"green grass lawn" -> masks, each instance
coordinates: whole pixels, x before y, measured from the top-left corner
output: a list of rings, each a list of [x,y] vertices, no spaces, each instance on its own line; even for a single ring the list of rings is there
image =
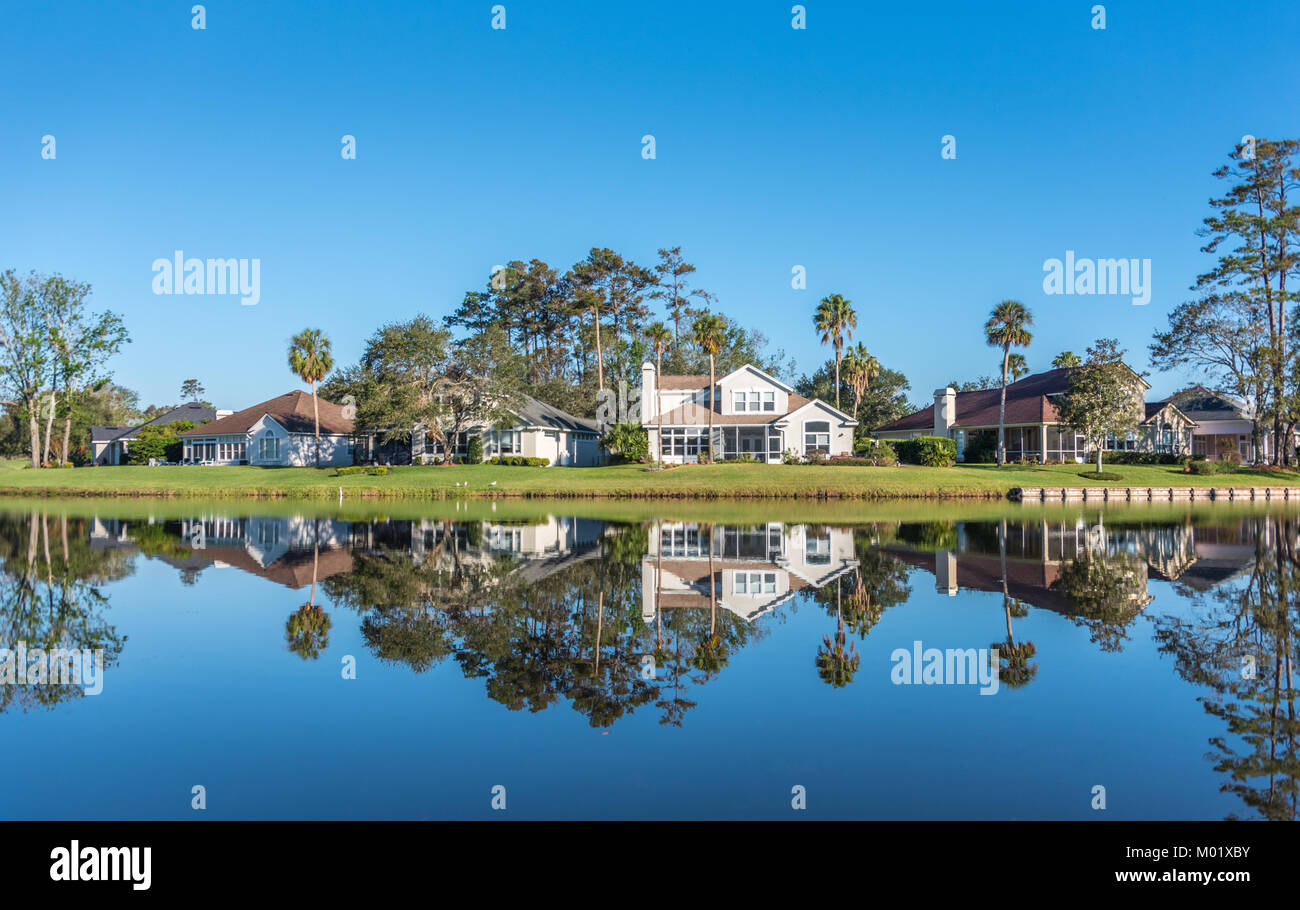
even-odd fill
[[[1014,487],[1087,486],[1086,466],[1026,466],[960,465],[950,468],[722,464],[649,471],[639,465],[575,468],[504,467],[487,465],[396,467],[386,476],[333,476],[333,469],[175,466],[150,468],[133,466],[34,470],[18,461],[0,462],[0,495],[79,496],[178,496],[211,499],[272,496],[305,499],[336,499],[341,486],[347,498],[575,497],[745,499],[796,498],[909,499],[1002,498]],[[1225,475],[1203,476],[1184,474],[1177,466],[1107,466],[1124,479],[1105,486],[1274,486],[1300,484],[1300,472],[1277,470],[1251,470]]]

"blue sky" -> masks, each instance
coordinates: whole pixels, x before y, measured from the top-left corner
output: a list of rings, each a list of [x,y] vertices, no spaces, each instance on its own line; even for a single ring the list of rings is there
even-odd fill
[[[860,339],[888,366],[907,373],[917,402],[946,380],[993,373],[998,355],[982,343],[981,324],[998,299],[1021,299],[1037,317],[1030,367],[1106,334],[1118,337],[1142,370],[1151,333],[1208,263],[1195,232],[1219,184],[1209,175],[1242,136],[1300,136],[1300,63],[1293,51],[1300,3],[1110,2],[1104,32],[1090,28],[1092,2],[807,3],[807,30],[791,29],[791,2],[578,2],[505,0],[507,29],[490,29],[492,2],[207,2],[207,30],[193,31],[188,2],[120,4],[11,0],[5,7],[0,103],[0,267],[56,271],[93,284],[95,304],[121,312],[135,340],[116,362],[116,378],[153,404],[177,400],[180,380],[196,375],[219,407],[242,407],[300,385],[284,365],[287,338],[309,324],[332,337],[337,363],[353,362],[377,325],[419,312],[445,316],[502,261],[537,257],[565,269],[598,244],[650,265],[659,246],[680,245],[723,311],[759,328],[809,372],[824,359],[809,316],[820,296],[838,291],[856,304]],[[247,308],[230,296],[155,296],[151,263],[179,249],[193,256],[261,259],[261,303]],[[1153,298],[1144,308],[1118,296],[1045,296],[1042,263],[1070,249],[1082,257],[1151,258]],[[1155,375],[1155,392],[1171,391],[1190,377]],[[357,160],[340,158],[341,135],[357,137]],[[957,137],[957,159],[940,158],[942,135]],[[807,267],[807,290],[790,288],[793,265]],[[57,158],[41,159],[41,136],[56,136]],[[641,158],[642,135],[655,135],[657,159]]]

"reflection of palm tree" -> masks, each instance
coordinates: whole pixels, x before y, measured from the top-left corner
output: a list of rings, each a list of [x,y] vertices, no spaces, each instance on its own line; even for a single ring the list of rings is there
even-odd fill
[[[729,658],[728,649],[716,631],[716,588],[713,553],[714,539],[713,526],[708,524],[708,580],[710,607],[710,621],[709,634],[697,647],[691,663],[697,669],[705,673],[707,677],[721,670],[726,664]]]
[[[860,656],[856,651],[856,644],[849,644],[846,649],[845,625],[841,600],[841,584],[838,578],[836,582],[837,630],[834,640],[829,635],[825,636],[823,645],[819,649],[816,662],[821,679],[834,687],[843,687],[852,682],[860,664]]]
[[[1011,622],[1013,615],[1024,616],[1027,612],[1019,600],[1010,597],[1008,588],[1006,553],[1007,523],[1004,518],[998,525],[999,549],[1000,553],[1004,610],[1006,623],[1006,640],[1002,643],[994,642],[990,647],[998,650],[999,664],[999,679],[1003,684],[1014,687],[1025,685],[1035,677],[1038,667],[1032,660],[1036,653],[1036,648],[1032,641],[1015,642]]]
[[[317,659],[323,650],[328,647],[328,635],[331,625],[330,616],[315,602],[319,557],[319,540],[317,520],[313,520],[313,572],[309,600],[291,615],[286,624],[286,638],[289,650],[305,660]]]

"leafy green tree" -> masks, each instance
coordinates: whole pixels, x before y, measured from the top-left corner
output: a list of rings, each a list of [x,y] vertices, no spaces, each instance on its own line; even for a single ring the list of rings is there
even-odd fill
[[[146,425],[139,430],[134,439],[130,441],[125,460],[128,465],[141,465],[148,464],[150,459],[172,462],[180,462],[183,452],[184,441],[178,434],[195,426],[191,421],[181,420],[159,426],[155,424]]]
[[[1270,344],[1264,307],[1257,296],[1235,290],[1206,294],[1178,305],[1168,314],[1168,329],[1155,333],[1149,350],[1153,367],[1159,370],[1181,369],[1194,372],[1208,386],[1234,396],[1250,405],[1254,451],[1262,452],[1261,441],[1272,381],[1269,350]]]
[[[288,362],[291,369],[301,380],[311,385],[314,417],[315,455],[316,467],[320,468],[319,412],[317,392],[317,385],[333,367],[330,341],[320,330],[308,328],[291,339],[288,356]]]
[[[1107,436],[1119,438],[1134,430],[1144,417],[1144,404],[1138,376],[1123,363],[1123,353],[1114,339],[1100,339],[1087,350],[1088,357],[1083,366],[1070,373],[1068,390],[1056,404],[1062,422],[1082,435],[1096,449],[1096,472],[1103,471],[1103,450]]]
[[[1082,365],[1082,359],[1072,351],[1066,350],[1057,355],[1052,362],[1053,369],[1072,368]]]
[[[187,379],[183,381],[181,388],[181,402],[199,402],[205,391],[205,389],[197,379]]]
[[[1002,348],[1003,353],[998,435],[998,466],[1005,466],[1006,460],[1005,429],[1006,389],[1010,367],[1011,347],[1027,347],[1032,341],[1032,335],[1027,328],[1034,323],[1030,311],[1018,301],[1004,300],[993,309],[984,327],[986,341],[991,346]]]

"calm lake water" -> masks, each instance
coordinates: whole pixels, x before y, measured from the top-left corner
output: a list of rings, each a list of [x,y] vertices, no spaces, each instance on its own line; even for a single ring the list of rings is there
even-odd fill
[[[492,818],[1295,819],[1300,766],[1293,672],[1297,655],[1300,513],[1231,506],[1117,510],[934,506],[899,512],[780,506],[725,508],[583,516],[574,505],[467,504],[334,513],[261,505],[9,504],[0,509],[0,645],[14,651],[0,695],[4,818],[162,819]],[[53,648],[84,649],[89,672],[79,685],[38,681]]]

